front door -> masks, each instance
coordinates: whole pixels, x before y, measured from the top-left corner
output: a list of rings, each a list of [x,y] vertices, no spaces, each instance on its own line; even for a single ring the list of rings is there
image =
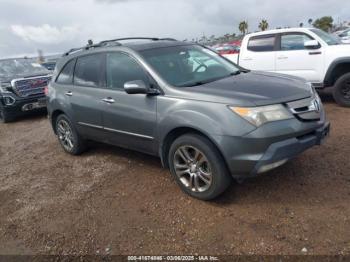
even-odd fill
[[[324,57],[321,47],[321,45],[319,49],[307,49],[304,47],[304,43],[313,39],[312,37],[303,33],[285,33],[280,36],[280,50],[276,52],[276,72],[301,77],[312,83],[318,83],[322,82],[323,71]]]
[[[124,84],[129,81],[140,80],[144,81],[146,85],[150,85],[150,78],[148,74],[136,60],[127,54],[120,52],[107,53],[106,62],[106,76],[107,87],[105,91],[105,100],[103,114],[103,123],[105,131],[108,135],[109,142],[125,147],[153,154],[157,153],[155,138],[156,125],[157,119],[157,97],[143,94],[127,94],[124,90]]]

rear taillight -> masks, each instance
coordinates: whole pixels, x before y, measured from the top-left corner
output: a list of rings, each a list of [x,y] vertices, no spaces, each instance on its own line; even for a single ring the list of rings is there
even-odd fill
[[[48,93],[48,86],[44,87],[44,93],[47,97]]]

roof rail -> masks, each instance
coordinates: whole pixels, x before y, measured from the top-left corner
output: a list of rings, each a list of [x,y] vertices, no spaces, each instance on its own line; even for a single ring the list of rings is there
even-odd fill
[[[147,37],[130,37],[128,38],[121,38],[108,40],[102,41],[99,43],[101,46],[106,43],[113,42],[117,42],[131,40],[145,40],[158,41],[165,40],[172,41],[176,41],[175,39],[171,38],[163,38]]]
[[[91,45],[92,41],[89,41],[89,44],[85,46],[71,49],[63,54],[63,56],[67,56],[73,53],[83,50],[88,50],[92,48],[101,47],[105,46],[109,43],[116,43],[114,44],[120,46],[123,44],[119,43],[120,41],[135,40],[142,40],[161,41],[177,41],[176,39],[170,38],[161,38],[141,37],[130,37],[128,38],[119,38],[115,39],[107,40],[102,41],[97,44],[92,44]]]
[[[63,54],[63,56],[67,56],[73,53],[83,50],[88,50],[92,48],[98,47],[101,45],[97,44],[88,45],[90,44],[87,45],[82,47],[74,48],[71,49]]]

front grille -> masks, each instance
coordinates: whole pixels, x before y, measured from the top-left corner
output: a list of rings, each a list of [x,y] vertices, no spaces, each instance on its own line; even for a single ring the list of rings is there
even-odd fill
[[[320,101],[315,97],[311,97],[311,98],[304,99],[287,103],[287,106],[292,113],[299,119],[303,121],[312,121],[319,120],[321,117],[321,110],[322,105]]]
[[[12,83],[13,89],[18,96],[22,97],[26,97],[35,95],[44,94],[44,89],[48,84],[52,77],[48,76],[42,77],[43,76],[39,77],[35,77],[22,79],[16,79],[12,81]]]

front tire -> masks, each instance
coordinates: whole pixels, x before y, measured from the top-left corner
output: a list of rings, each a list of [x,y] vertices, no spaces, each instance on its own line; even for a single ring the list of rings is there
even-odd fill
[[[65,115],[61,115],[57,117],[55,128],[56,128],[56,133],[59,141],[63,149],[68,153],[74,155],[79,155],[85,151],[86,149],[86,144],[84,140],[78,133],[69,118]]]
[[[342,76],[336,81],[333,92],[333,96],[335,100],[337,103],[338,104],[345,107],[350,107],[350,73],[347,73]]]
[[[221,155],[218,150],[212,142],[203,136],[195,134],[186,134],[176,139],[171,146],[168,155],[168,161],[171,173],[182,190],[186,193],[195,198],[202,200],[210,200],[215,198],[224,192],[231,183],[232,178],[228,171],[225,163]]]
[[[8,123],[13,121],[14,119],[13,117],[9,116],[7,112],[2,109],[4,108],[0,108],[0,123]]]

